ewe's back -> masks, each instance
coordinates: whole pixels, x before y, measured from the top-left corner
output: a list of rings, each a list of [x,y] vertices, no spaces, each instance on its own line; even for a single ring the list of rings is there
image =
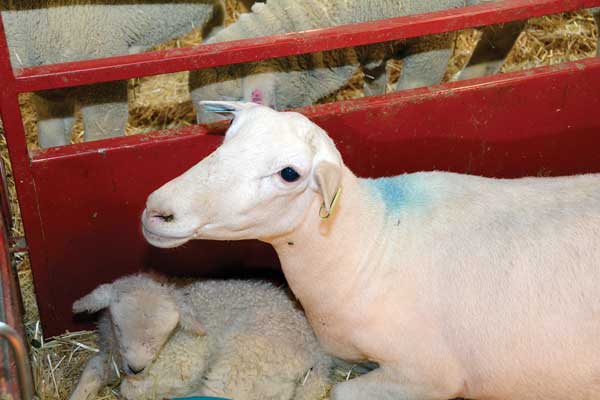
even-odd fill
[[[525,398],[543,387],[545,393],[556,391],[557,398],[596,398],[600,392],[597,373],[600,363],[600,174],[555,178],[529,178],[514,180],[500,180],[445,173],[422,173],[404,176],[408,203],[394,212],[393,221],[400,221],[395,238],[396,259],[403,260],[398,269],[403,274],[419,278],[412,286],[422,290],[417,298],[423,309],[436,310],[429,315],[442,327],[442,335],[466,370],[473,394],[495,393],[500,398]],[[586,397],[577,392],[591,388],[594,394]],[[569,382],[589,382],[585,388]]]
[[[553,178],[493,179],[439,172],[402,175],[387,182],[368,181],[368,187],[383,200],[391,233],[397,240],[395,251],[405,257],[414,257],[422,265],[446,265],[445,270],[456,268],[466,270],[476,265],[528,270],[530,273],[551,274],[570,268],[577,270],[593,265],[600,280],[600,174]]]

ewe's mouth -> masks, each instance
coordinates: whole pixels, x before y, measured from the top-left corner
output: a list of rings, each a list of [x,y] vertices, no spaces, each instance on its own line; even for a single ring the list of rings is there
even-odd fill
[[[142,223],[142,231],[145,238],[152,246],[160,248],[172,248],[177,247],[184,244],[193,238],[193,236],[177,237],[171,236],[167,236],[155,233],[150,230]]]

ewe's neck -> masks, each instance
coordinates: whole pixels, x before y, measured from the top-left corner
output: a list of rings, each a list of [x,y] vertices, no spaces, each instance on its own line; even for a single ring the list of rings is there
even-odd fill
[[[369,263],[371,251],[381,243],[378,239],[381,234],[384,221],[383,207],[379,205],[379,199],[372,197],[369,191],[351,171],[344,166],[341,181],[342,191],[332,216],[327,220],[321,220],[318,215],[321,204],[320,197],[316,196],[305,217],[303,224],[291,234],[271,242],[279,256],[286,279],[291,289],[306,309],[325,311],[336,307],[337,302],[347,297],[350,291],[357,289],[356,285]]]

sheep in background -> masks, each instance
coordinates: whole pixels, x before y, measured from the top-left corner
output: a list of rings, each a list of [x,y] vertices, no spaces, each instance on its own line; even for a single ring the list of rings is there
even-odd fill
[[[117,379],[112,360],[126,375],[121,384],[121,393],[126,399],[169,398],[180,396],[203,395],[221,396],[238,400],[316,400],[323,394],[328,384],[332,360],[324,354],[303,314],[285,292],[268,283],[235,280],[225,281],[202,281],[178,287],[154,279],[147,275],[132,275],[101,286],[73,304],[74,312],[94,312],[105,309],[99,323],[99,353],[89,361],[70,400],[84,400],[95,396],[102,387]]]
[[[322,345],[330,354],[349,360],[367,359],[378,362],[381,368],[333,387],[331,400],[377,399],[442,400],[453,398],[579,400],[600,399],[600,245],[600,174],[553,178],[496,179],[442,172],[424,172],[377,179],[359,179],[346,167],[333,141],[321,128],[299,113],[277,111],[256,104],[229,102],[205,102],[208,109],[236,115],[220,148],[180,176],[150,194],[142,218],[143,233],[152,246],[175,247],[194,239],[219,240],[259,239],[274,245],[289,286],[301,303]]]
[[[143,51],[166,40],[179,36],[197,27],[209,28],[221,24],[224,12],[222,0],[204,0],[160,2],[139,0],[132,1],[118,0],[101,1],[95,0],[35,0],[15,1],[5,0],[0,2],[12,65],[16,68],[127,54]],[[78,88],[39,92],[34,95],[33,104],[38,116],[38,137],[41,148],[69,144],[74,120],[74,110],[77,103],[81,108],[85,131],[85,140],[94,140],[123,135],[128,116],[127,93],[127,81],[117,81]]]
[[[386,60],[401,55],[404,65],[397,89],[405,89],[439,83],[443,77],[453,49],[453,34],[449,33],[399,42],[383,43],[364,47],[341,49],[327,52],[268,60],[257,63],[227,66],[190,72],[190,89],[194,105],[203,100],[244,100],[256,102],[279,109],[287,109],[311,104],[343,86],[361,66],[367,75],[365,90],[367,94],[380,94],[384,92],[387,81]],[[268,0],[267,3],[255,3],[251,13],[242,14],[237,22],[221,30],[205,42],[212,43],[368,21],[464,6],[466,0],[372,0],[310,0],[304,1],[280,0]],[[198,122],[211,122],[220,118],[213,113],[205,113],[201,107],[196,107]]]
[[[190,88],[194,105],[203,100],[242,100],[256,102],[279,110],[289,109],[312,104],[346,84],[357,70],[362,67],[365,76],[364,95],[383,94],[389,79],[386,61],[392,58],[402,58],[404,63],[396,90],[436,84],[442,80],[453,49],[453,33],[353,48],[341,49],[328,52],[267,60],[256,63],[221,67],[190,72]],[[209,39],[209,43],[263,36],[394,17],[491,2],[491,0],[374,0],[367,2],[360,0],[313,0],[300,2],[291,0],[268,0],[265,4],[257,2],[252,9],[252,13],[242,14],[237,22],[225,28]],[[492,74],[498,72],[526,22],[518,21],[498,26],[482,27],[482,36],[467,67],[454,79],[464,79]],[[221,118],[217,114],[204,112],[203,107],[196,107],[197,122],[212,122]],[[600,14],[597,9],[592,11],[599,25]]]

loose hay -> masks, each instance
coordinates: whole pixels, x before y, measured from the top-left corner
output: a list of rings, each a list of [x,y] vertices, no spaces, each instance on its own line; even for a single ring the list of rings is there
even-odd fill
[[[86,362],[96,351],[96,334],[92,331],[69,333],[55,338],[45,339],[39,325],[39,319],[28,257],[19,253],[13,257],[22,291],[25,309],[25,325],[31,348],[32,367],[37,392],[40,400],[67,399],[75,385]],[[595,56],[597,32],[592,16],[586,11],[530,19],[501,70],[507,72]],[[126,131],[128,135],[192,124],[195,118],[187,85],[187,72],[131,80],[129,86],[130,117]],[[466,30],[457,35],[454,54],[449,63],[445,80],[449,80],[467,64],[480,34],[477,30]],[[0,155],[6,166],[11,212],[14,222],[11,233],[16,238],[24,235],[4,134],[0,138]],[[31,105],[31,95],[27,94],[20,97],[20,101],[30,149],[38,148],[35,122],[36,118]],[[346,86],[321,101],[328,102],[362,97],[363,75],[359,71]],[[170,42],[158,48],[183,47],[201,43],[201,30],[197,30],[181,38]],[[248,11],[243,1],[227,0],[227,24],[236,20],[240,13]],[[335,381],[342,381],[354,377],[355,373],[352,369],[339,369],[334,372]],[[73,143],[81,142],[83,135],[83,125],[79,116],[73,131]],[[114,389],[106,388],[99,398],[108,400],[118,399]],[[392,71],[393,80],[397,78],[401,69],[401,62],[393,62],[388,66]]]
[[[508,72],[520,70],[546,65],[551,65],[563,62],[572,61],[595,56],[596,52],[598,34],[593,17],[588,11],[572,12],[530,19],[502,68],[502,72]]]

